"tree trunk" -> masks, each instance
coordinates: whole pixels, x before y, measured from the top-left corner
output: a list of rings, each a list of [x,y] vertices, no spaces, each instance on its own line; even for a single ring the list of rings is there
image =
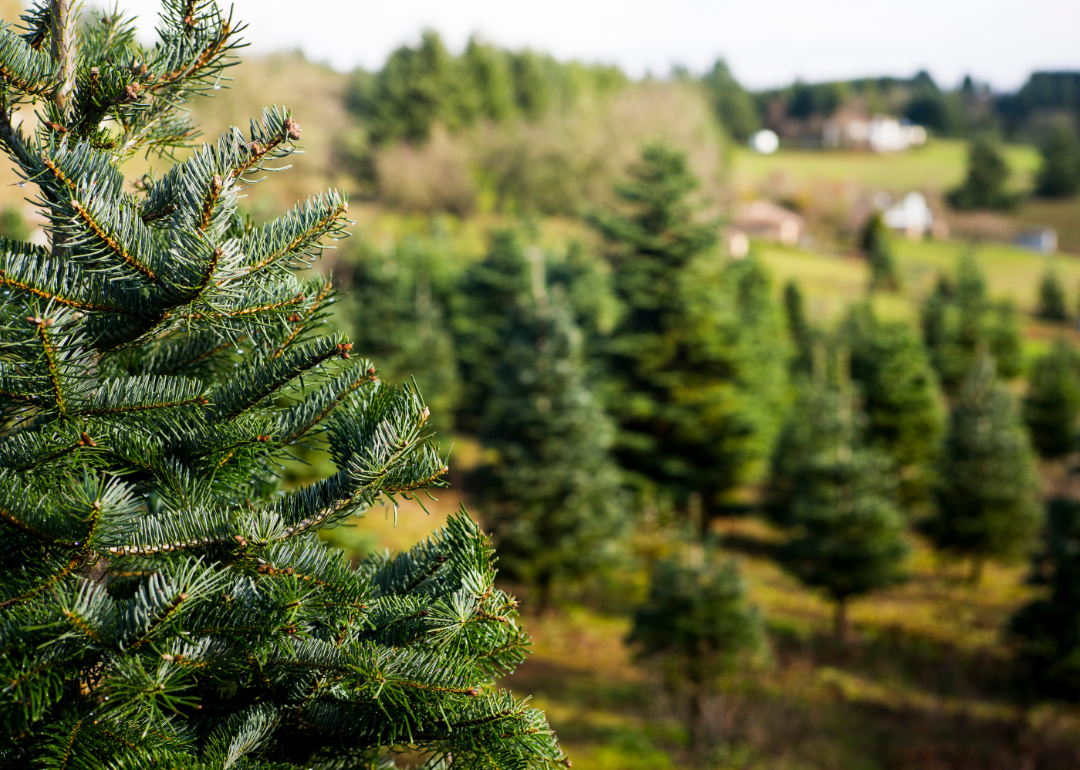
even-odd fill
[[[840,597],[835,601],[834,622],[834,637],[837,642],[844,643],[847,638],[847,605],[848,601],[847,597]]]

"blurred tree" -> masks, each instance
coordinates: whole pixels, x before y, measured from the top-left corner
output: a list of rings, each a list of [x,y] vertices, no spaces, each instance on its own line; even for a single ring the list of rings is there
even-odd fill
[[[632,182],[617,188],[629,214],[615,211],[593,213],[589,219],[609,243],[615,290],[624,310],[609,347],[610,392],[607,403],[620,428],[615,450],[621,464],[640,482],[650,482],[676,503],[684,506],[692,495],[701,495],[705,508],[702,525],[708,526],[709,511],[726,492],[753,475],[770,452],[784,398],[786,354],[782,320],[771,294],[768,277],[755,258],[734,261],[719,273],[715,261],[702,259],[717,243],[717,223],[697,221],[689,196],[697,184],[687,167],[685,154],[661,145],[650,145],[643,151],[642,160],[631,168]]]
[[[391,383],[407,383],[413,378],[422,391],[433,394],[429,402],[441,429],[451,428],[461,389],[453,337],[449,330],[445,299],[449,277],[438,274],[438,257],[416,239],[408,239],[392,247],[380,250],[362,241],[358,255],[350,264],[352,275],[350,293],[341,312],[349,314],[346,323],[354,330],[353,343],[358,353],[383,361],[382,376]]]
[[[895,469],[899,501],[905,509],[928,503],[934,461],[938,452],[944,428],[944,415],[936,376],[918,334],[906,322],[880,322],[868,303],[852,308],[841,330],[840,339],[850,353],[851,379],[858,385],[865,419],[861,432],[866,445],[883,451],[889,456]]]
[[[478,108],[481,116],[496,122],[508,119],[517,112],[514,80],[510,65],[510,59],[506,52],[493,46],[482,43],[475,37],[471,37],[463,55],[465,69],[471,81],[471,85],[478,97]]]
[[[702,82],[706,89],[720,122],[734,139],[741,142],[747,141],[753,133],[761,127],[761,118],[752,97],[736,80],[723,59],[718,59],[711,70],[703,76]]]
[[[959,210],[985,209],[1006,210],[1011,208],[1017,203],[1017,197],[1006,189],[1010,173],[1008,165],[996,144],[984,136],[969,142],[967,169],[966,177],[962,184],[949,192],[945,197],[952,207]]]
[[[928,524],[928,532],[939,550],[970,560],[972,583],[979,581],[983,564],[988,559],[1010,560],[1025,554],[1040,526],[1039,480],[1033,451],[1015,400],[1005,387],[995,379],[992,360],[985,358],[970,372],[954,408],[937,475],[937,513]]]
[[[763,650],[764,630],[761,614],[746,599],[746,586],[733,562],[718,563],[713,553],[691,549],[681,558],[663,559],[654,564],[650,578],[648,599],[635,612],[628,642],[635,650],[638,659],[658,669],[668,694],[683,701],[691,751],[698,754],[711,743],[706,729],[704,709],[707,698],[719,692],[721,677],[745,665]]]
[[[1032,683],[1039,692],[1073,700],[1080,691],[1080,501],[1058,498],[1051,501],[1047,508],[1047,523],[1044,531],[1042,548],[1033,560],[1030,582],[1047,589],[1047,595],[1031,602],[1019,610],[1009,624],[1008,635],[1018,648],[1018,658],[1029,667]]]
[[[1050,198],[1060,198],[1073,196],[1080,191],[1080,139],[1071,120],[1059,120],[1054,123],[1040,145],[1042,160],[1035,182],[1035,192],[1038,196]]]
[[[1037,315],[1046,320],[1056,322],[1064,322],[1069,320],[1065,291],[1057,272],[1052,269],[1047,269],[1043,274],[1039,288]]]
[[[968,373],[983,354],[991,353],[999,363],[998,373],[1006,379],[1019,375],[1022,364],[1019,321],[1013,306],[1009,302],[992,303],[987,294],[985,279],[973,257],[969,254],[961,258],[954,281],[940,275],[937,285],[924,302],[921,311],[923,339],[944,390],[951,395],[956,395]]]
[[[800,432],[803,445],[799,455],[787,461],[789,492],[786,497],[787,510],[773,515],[790,527],[791,537],[778,553],[780,562],[806,585],[822,589],[835,604],[834,629],[837,640],[844,640],[847,623],[847,607],[850,599],[901,581],[909,548],[904,539],[904,520],[895,503],[895,490],[890,459],[883,453],[859,445],[850,385],[843,383],[837,388],[819,381],[807,386],[818,391],[806,397],[806,402],[822,407],[830,413],[814,417]],[[805,420],[804,414],[793,413],[792,420]]]
[[[859,245],[868,262],[871,272],[870,291],[888,291],[895,292],[900,290],[900,279],[896,266],[888,229],[880,212],[874,212],[868,220],[860,234]]]
[[[785,285],[783,299],[788,332],[794,350],[791,365],[792,372],[809,374],[812,366],[812,350],[815,338],[814,330],[810,327],[805,310],[805,303],[801,288],[795,280],[789,280]]]
[[[535,285],[536,296],[509,306],[499,336],[499,354],[494,366],[495,385],[483,408],[480,437],[494,457],[470,476],[469,484],[498,550],[500,574],[536,590],[535,606],[540,613],[549,607],[556,583],[580,577],[598,568],[614,546],[629,519],[619,497],[619,475],[609,453],[613,430],[585,383],[580,335],[569,308],[557,294],[550,300],[542,284]]]
[[[556,95],[547,71],[549,63],[547,58],[527,49],[520,52],[512,54],[510,60],[515,99],[518,110],[527,118],[531,120],[537,119],[550,107]]]
[[[1080,412],[1080,356],[1072,346],[1063,340],[1058,340],[1051,349],[1035,361],[1029,376],[1029,385],[1023,408],[1023,417],[1030,431],[1033,445],[1041,457],[1051,459],[1063,457],[1076,449],[1076,425]]]
[[[11,206],[5,206],[0,211],[0,237],[15,241],[25,241],[30,238],[32,231],[30,226],[18,208]]]

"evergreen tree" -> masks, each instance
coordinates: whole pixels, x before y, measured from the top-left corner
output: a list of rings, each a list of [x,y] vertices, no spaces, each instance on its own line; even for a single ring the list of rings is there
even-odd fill
[[[764,637],[761,615],[746,601],[746,585],[732,562],[718,563],[713,553],[698,553],[657,561],[652,570],[647,601],[635,611],[628,641],[635,648],[638,658],[649,663],[660,671],[665,689],[684,704],[691,751],[698,753],[709,744],[704,717],[704,707],[709,696],[717,694],[721,677],[744,664],[762,649]]]
[[[701,78],[721,124],[737,142],[746,142],[761,126],[761,118],[751,95],[736,80],[724,60],[720,59],[716,61],[712,69]]]
[[[550,303],[542,293],[535,301],[507,308],[508,321],[499,340],[501,353],[496,365],[497,386],[486,402],[480,437],[495,458],[479,469],[470,480],[499,554],[500,573],[537,591],[536,609],[542,612],[550,605],[552,590],[558,582],[581,577],[602,564],[605,551],[609,553],[628,520],[619,499],[619,476],[609,454],[613,429],[585,384],[580,335],[568,307],[557,295]]]
[[[1035,192],[1038,196],[1050,198],[1063,198],[1072,196],[1080,192],[1080,137],[1070,121],[1059,121],[1054,124],[1040,146],[1042,161],[1035,182]]]
[[[871,273],[870,291],[900,291],[900,280],[895,261],[888,231],[880,212],[875,212],[869,219],[861,232],[859,245],[869,264]]]
[[[1071,453],[1076,447],[1076,425],[1080,412],[1080,356],[1068,343],[1059,340],[1050,350],[1035,362],[1029,377],[1029,390],[1024,402],[1023,416],[1031,435],[1032,442],[1039,455],[1044,458],[1059,458]]]
[[[967,170],[965,179],[960,185],[949,192],[946,197],[952,207],[959,210],[990,209],[1005,210],[1012,208],[1016,202],[1016,196],[1007,190],[1007,183],[1011,172],[1008,165],[996,144],[986,137],[980,137],[970,143],[968,149]]]
[[[1039,317],[1052,322],[1064,322],[1069,320],[1066,298],[1064,288],[1056,271],[1051,268],[1044,272],[1040,283],[1037,313]]]
[[[1044,531],[1042,549],[1033,559],[1031,582],[1047,589],[1047,596],[1033,601],[1019,610],[1009,624],[1008,634],[1018,647],[1019,659],[1029,667],[1033,682],[1038,690],[1051,695],[1073,699],[1080,690],[1080,502],[1058,497],[1047,506],[1047,523]]]
[[[953,409],[949,429],[939,463],[936,516],[929,524],[929,533],[939,549],[971,561],[971,580],[978,583],[983,563],[988,559],[1008,560],[1025,554],[1040,525],[1039,481],[1031,444],[1014,398],[995,378],[992,361],[984,359],[970,374]]]
[[[696,221],[689,196],[697,185],[682,153],[658,144],[645,148],[641,161],[631,169],[632,181],[617,190],[632,213],[598,212],[589,219],[609,242],[615,291],[625,310],[612,336],[608,361],[612,388],[606,401],[619,426],[615,452],[621,464],[640,480],[658,485],[662,493],[682,504],[693,494],[701,494],[707,513],[725,492],[754,475],[770,451],[784,397],[785,354],[782,321],[762,267],[753,257],[731,263],[721,272],[715,260],[707,259],[717,240],[716,224]]]
[[[988,297],[984,275],[971,255],[965,255],[960,261],[954,281],[940,276],[936,286],[924,303],[921,312],[921,322],[924,342],[944,390],[951,395],[956,395],[967,375],[984,354],[990,353],[997,360],[999,376],[1010,378],[1019,375],[1022,364],[1019,319],[1011,303],[1004,301],[994,304]]]
[[[917,506],[928,500],[932,468],[944,427],[944,416],[936,377],[920,339],[907,323],[879,321],[868,304],[852,309],[840,336],[850,353],[851,378],[859,387],[865,420],[862,434],[867,445],[882,450],[890,457],[897,472],[899,499],[904,507]]]
[[[347,323],[354,330],[352,340],[356,351],[379,362],[382,375],[391,382],[408,382],[414,378],[420,392],[432,394],[427,403],[443,428],[452,427],[454,411],[461,390],[453,337],[449,328],[445,303],[446,287],[450,282],[449,276],[439,275],[437,257],[431,250],[414,239],[409,239],[389,249],[376,250],[367,242],[362,243],[358,256],[350,265],[352,272],[352,288],[340,313],[348,313]]]
[[[790,462],[789,491],[785,501],[787,508],[776,518],[790,527],[792,536],[779,552],[780,562],[806,585],[823,590],[835,604],[834,627],[837,640],[842,640],[846,633],[848,605],[851,599],[901,581],[909,548],[904,540],[904,519],[895,504],[895,491],[890,460],[883,453],[858,446],[850,394],[844,386],[838,389],[816,382],[808,401],[824,407],[829,415],[813,419],[803,431],[803,450]],[[797,412],[791,419],[804,419]]]
[[[563,759],[541,714],[488,684],[521,662],[526,639],[514,622],[514,600],[493,588],[493,557],[478,527],[463,514],[406,555],[373,557],[356,568],[320,543],[317,532],[373,505],[438,483],[445,469],[425,429],[429,411],[415,391],[384,386],[341,334],[318,335],[333,288],[325,277],[296,275],[345,224],[347,200],[335,192],[318,196],[263,227],[248,227],[237,214],[238,199],[265,166],[292,153],[301,128],[287,112],[268,108],[246,136],[234,128],[215,144],[202,145],[160,178],[143,177],[131,193],[120,162],[140,151],[169,155],[189,142],[193,128],[180,108],[186,95],[214,90],[238,45],[237,26],[210,2],[165,2],[156,47],[143,49],[130,20],[115,12],[80,23],[71,3],[56,0],[32,6],[21,27],[0,29],[0,140],[23,178],[36,183],[52,246],[0,241],[1,340],[0,525],[0,765],[7,767],[389,767],[389,748],[407,745],[466,768],[545,766]],[[280,490],[276,470],[294,441],[322,439],[339,471],[302,489]],[[14,108],[37,100],[40,118],[32,135],[13,123]]]
[[[790,280],[785,284],[783,300],[789,338],[793,344],[794,352],[791,365],[792,372],[809,374],[812,366],[812,351],[815,341],[815,336],[806,316],[804,298],[799,284],[795,280]]]

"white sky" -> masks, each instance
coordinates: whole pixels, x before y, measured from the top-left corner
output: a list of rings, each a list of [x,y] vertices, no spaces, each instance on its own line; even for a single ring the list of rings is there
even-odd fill
[[[310,58],[347,70],[359,65],[376,69],[393,48],[416,41],[422,28],[439,30],[452,50],[459,51],[472,32],[492,42],[514,48],[529,46],[564,59],[573,58],[619,64],[631,74],[667,74],[676,62],[700,72],[722,55],[745,85],[756,88],[785,84],[798,77],[811,81],[883,74],[907,76],[924,67],[943,85],[955,85],[967,72],[1002,89],[1016,88],[1036,69],[1080,69],[1080,0],[692,0],[546,0],[542,3],[511,0],[234,0],[236,17],[250,24],[246,35],[255,51],[300,47]],[[159,0],[119,0],[120,4],[143,17],[140,27],[150,31]]]

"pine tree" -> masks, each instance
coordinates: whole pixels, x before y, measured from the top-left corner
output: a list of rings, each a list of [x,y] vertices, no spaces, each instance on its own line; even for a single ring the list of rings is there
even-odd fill
[[[367,242],[362,242],[357,257],[350,262],[352,287],[338,316],[346,314],[355,350],[379,362],[382,375],[389,381],[399,383],[414,380],[421,392],[434,394],[427,400],[429,406],[438,419],[440,428],[453,427],[453,416],[461,390],[454,339],[449,327],[445,300],[453,281],[450,276],[439,274],[440,253],[414,239],[407,239],[388,249],[377,250]]]
[[[851,599],[904,580],[904,566],[909,550],[904,538],[904,521],[896,505],[891,463],[886,454],[858,445],[856,418],[847,385],[837,388],[820,382],[809,385],[812,390],[805,402],[821,407],[825,415],[816,415],[803,431],[801,451],[788,463],[789,492],[783,500],[787,509],[774,512],[777,520],[790,528],[791,538],[779,549],[780,562],[806,585],[823,590],[835,604],[834,629],[838,641],[846,636],[848,605]],[[791,420],[803,420],[803,414],[795,412]]]
[[[1041,457],[1050,459],[1063,457],[1076,449],[1076,426],[1080,411],[1080,356],[1068,342],[1059,340],[1050,350],[1036,361],[1029,376],[1029,387],[1023,408],[1023,416],[1031,435],[1033,445]]]
[[[868,220],[860,235],[860,248],[867,260],[871,271],[870,291],[900,291],[900,280],[887,227],[880,212],[875,212]]]
[[[809,374],[812,367],[812,352],[815,341],[815,335],[806,316],[804,297],[799,285],[795,280],[790,280],[785,284],[783,300],[789,338],[792,343],[794,351],[791,364],[791,368],[794,373]]]
[[[952,207],[959,210],[987,209],[1006,210],[1014,206],[1017,199],[1006,187],[1011,171],[998,146],[985,136],[971,141],[968,148],[967,170],[965,179],[959,186],[948,192],[946,198]]]
[[[1035,192],[1038,196],[1052,198],[1063,198],[1075,195],[1080,191],[1080,138],[1071,122],[1062,120],[1054,124],[1040,145],[1042,159],[1035,183]]]
[[[580,335],[567,305],[557,295],[549,300],[543,293],[535,300],[507,308],[508,321],[499,340],[501,354],[494,368],[498,384],[486,403],[480,434],[484,446],[495,455],[469,479],[500,557],[500,572],[514,582],[535,588],[537,611],[548,609],[556,583],[581,577],[603,564],[605,553],[610,555],[628,519],[620,502],[619,475],[609,453],[613,428],[585,384]]]
[[[984,359],[970,374],[953,409],[949,429],[938,466],[937,513],[927,528],[938,549],[970,560],[972,582],[978,582],[983,564],[988,559],[1006,560],[1023,556],[1040,526],[1039,483],[1034,455],[1014,397],[995,379],[992,361]]]
[[[1080,692],[1080,502],[1059,498],[1051,501],[1047,508],[1047,519],[1041,551],[1033,558],[1031,582],[1047,589],[1048,595],[1033,601],[1019,610],[1009,623],[1008,636],[1017,646],[1019,659],[1028,666],[1036,689],[1047,694],[1072,699]]]
[[[882,450],[890,457],[897,473],[899,500],[905,508],[920,506],[928,500],[933,464],[944,429],[944,416],[936,377],[920,339],[907,323],[878,321],[870,305],[862,305],[851,311],[841,331],[841,339],[850,352],[851,378],[858,386],[866,421],[862,433],[866,445]]]
[[[1056,271],[1051,268],[1044,272],[1040,283],[1037,313],[1039,317],[1051,322],[1065,322],[1069,320],[1067,305],[1064,288]]]
[[[652,568],[647,601],[636,609],[628,642],[635,648],[638,658],[659,670],[665,688],[671,696],[683,701],[691,751],[698,754],[709,744],[704,710],[708,697],[718,694],[721,677],[747,663],[762,649],[764,638],[762,617],[746,598],[747,589],[733,562],[719,563],[715,555],[698,551],[675,558],[659,560]]]
[[[214,90],[236,51],[238,26],[211,2],[165,2],[156,47],[141,48],[131,21],[117,12],[80,20],[67,0],[32,5],[20,29],[0,29],[0,139],[48,218],[51,247],[0,241],[1,339],[0,528],[0,765],[130,769],[152,767],[388,767],[390,747],[408,746],[474,768],[545,766],[562,758],[542,715],[488,684],[521,662],[526,639],[514,621],[514,600],[494,588],[493,556],[478,527],[463,514],[406,555],[371,558],[355,569],[319,542],[318,532],[374,505],[438,483],[445,469],[425,428],[429,411],[415,391],[384,386],[341,334],[318,335],[333,289],[326,277],[297,275],[327,240],[344,234],[347,199],[331,191],[260,227],[248,227],[237,214],[238,199],[263,169],[291,153],[302,131],[289,112],[268,108],[245,136],[237,128],[129,192],[119,165],[138,151],[169,155],[190,142],[194,129],[180,108],[185,96]],[[339,471],[302,489],[280,490],[275,471],[294,441],[325,441]],[[13,123],[14,108],[37,99],[40,121],[31,135]]]
[[[771,449],[785,395],[785,355],[782,320],[772,296],[767,275],[754,257],[731,263],[722,270],[711,254],[718,236],[715,222],[698,223],[689,196],[696,186],[684,154],[658,144],[645,148],[641,162],[631,168],[632,181],[617,190],[631,213],[599,212],[589,220],[609,242],[615,293],[624,307],[622,317],[613,334],[608,355],[611,388],[606,401],[619,426],[615,450],[621,465],[643,482],[657,485],[662,493],[682,505],[693,495],[701,495],[707,514],[724,493],[756,474]]]
[[[991,354],[997,362],[999,376],[1009,379],[1018,375],[1022,367],[1019,318],[1011,302],[1004,300],[994,304],[988,296],[985,279],[972,255],[968,254],[961,259],[954,280],[940,275],[937,284],[921,308],[921,322],[924,342],[943,388],[949,395],[956,395],[971,370],[984,355]]]

